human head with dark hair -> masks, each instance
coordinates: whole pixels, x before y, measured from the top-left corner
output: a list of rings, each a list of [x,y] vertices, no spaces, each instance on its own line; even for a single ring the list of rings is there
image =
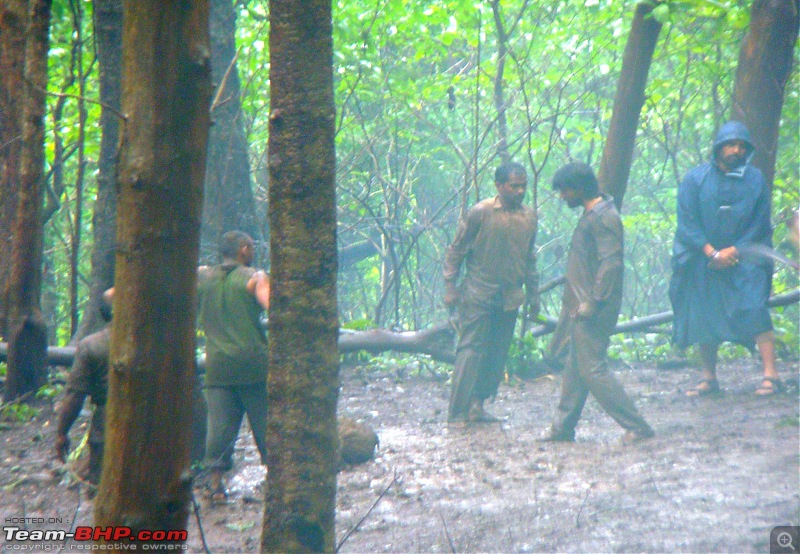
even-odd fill
[[[495,183],[506,183],[512,175],[516,174],[519,175],[526,175],[526,170],[524,166],[517,162],[510,161],[497,167],[495,174]]]
[[[516,162],[508,162],[496,168],[495,177],[495,183],[502,206],[506,209],[513,210],[519,208],[524,197],[527,187],[527,174],[524,166]]]
[[[599,188],[597,180],[593,170],[589,165],[581,162],[572,162],[560,168],[555,174],[552,181],[553,189],[561,194],[561,196],[567,203],[570,208],[576,207],[582,204],[584,201],[593,199],[599,196]]]
[[[234,230],[224,233],[220,242],[219,252],[224,263],[237,262],[246,265],[252,264],[254,253],[254,246],[253,239],[247,234],[243,232]]]

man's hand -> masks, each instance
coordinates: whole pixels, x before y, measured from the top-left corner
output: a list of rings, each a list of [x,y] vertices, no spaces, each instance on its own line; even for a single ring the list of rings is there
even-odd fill
[[[719,251],[719,257],[718,261],[728,267],[738,264],[739,260],[739,255],[738,251],[735,246],[730,246]]]
[[[68,436],[61,434],[57,434],[55,441],[55,457],[63,463],[67,462],[66,461],[67,455],[69,451],[70,443]]]
[[[591,318],[594,314],[596,310],[594,305],[590,302],[581,302],[576,309],[573,315],[577,318],[583,319],[587,319]]]
[[[716,254],[712,255],[709,264],[710,267],[714,269],[724,269],[732,267],[739,263],[739,253],[735,246],[732,246],[719,250]]]

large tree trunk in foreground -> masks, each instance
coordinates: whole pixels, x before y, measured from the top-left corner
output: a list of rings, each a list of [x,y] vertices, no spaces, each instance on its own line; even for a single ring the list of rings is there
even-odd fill
[[[338,436],[336,414],[339,384],[338,324],[336,294],[337,258],[335,189],[335,116],[332,69],[332,11],[331,0],[270,0],[271,109],[269,132],[269,215],[271,234],[271,278],[269,367],[268,385],[269,407],[267,435],[268,461],[266,504],[261,549],[266,552],[333,552],[335,548],[335,503]]]
[[[624,53],[623,62],[616,93],[611,121],[598,174],[598,179],[601,189],[613,196],[617,207],[621,209],[629,177],[640,113],[645,100],[645,89],[650,66],[660,30],[662,25],[652,16],[653,4],[641,3],[636,6],[633,21]]]
[[[732,117],[745,123],[749,130],[755,146],[755,152],[752,163],[762,171],[770,188],[774,177],[779,129],[785,86],[791,72],[794,47],[798,37],[799,13],[800,3],[796,0],[755,0],[752,5],[749,31],[741,46],[734,89]]]
[[[99,494],[95,506],[95,524],[101,526],[127,525],[134,530],[185,530],[191,486],[190,466],[191,396],[194,378],[196,271],[209,118],[210,74],[207,0],[125,0],[124,7],[122,111],[128,116],[122,134],[120,158],[115,294],[111,344],[105,456]],[[131,544],[125,539],[113,542]]]
[[[120,99],[122,52],[122,0],[94,0],[94,23],[100,79],[100,99],[103,104],[100,120],[102,134],[98,166],[97,197],[94,205],[93,226],[93,245],[91,257],[91,273],[88,303],[84,311],[79,329],[71,341],[76,344],[82,338],[100,329],[105,324],[99,311],[104,291],[113,285],[116,223],[116,166],[121,118],[119,113]]]
[[[13,229],[18,203],[20,156],[22,141],[22,121],[20,116],[24,95],[23,81],[25,44],[25,34],[28,18],[26,0],[6,0],[0,4],[0,260],[11,260]],[[11,263],[0,263],[0,337],[6,338],[7,308],[7,285],[11,270]]]
[[[219,240],[222,234],[231,230],[239,230],[247,233],[256,240],[258,253],[265,251],[260,232],[260,226],[256,220],[254,196],[252,190],[248,149],[243,126],[241,107],[240,82],[236,60],[237,51],[235,42],[236,20],[236,11],[233,0],[211,0],[210,22],[212,63],[212,79],[216,89],[211,114],[213,125],[210,131],[201,240],[201,259],[208,263],[216,263]]]
[[[44,183],[44,130],[45,92],[47,85],[47,55],[49,47],[49,29],[52,0],[34,0],[30,5],[30,16],[25,49],[25,97],[22,110],[22,148],[20,156],[18,206],[14,223],[11,268],[8,284],[8,311],[7,328],[9,347],[7,376],[4,397],[7,401],[34,392],[46,382],[47,331],[40,305],[41,283],[42,243],[43,232],[41,218]]]

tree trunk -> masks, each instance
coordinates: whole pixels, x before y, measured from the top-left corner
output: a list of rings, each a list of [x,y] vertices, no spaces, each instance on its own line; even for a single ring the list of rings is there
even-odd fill
[[[19,176],[22,128],[21,109],[23,102],[23,83],[25,40],[25,31],[28,19],[26,0],[6,0],[0,4],[0,260],[11,260],[13,229],[18,202]],[[7,285],[11,270],[11,263],[0,263],[0,337],[6,337],[7,309]]]
[[[625,49],[621,71],[615,97],[611,121],[598,174],[598,179],[601,189],[613,196],[617,207],[621,209],[629,175],[640,114],[645,98],[645,89],[650,66],[660,30],[662,25],[651,15],[655,4],[641,3],[636,6],[631,28]]]
[[[799,13],[800,2],[796,0],[755,0],[752,5],[749,31],[741,46],[734,88],[732,118],[744,122],[749,130],[756,150],[751,162],[763,172],[767,184],[771,188],[774,175],[780,119],[784,98],[784,90],[792,68],[793,50],[798,37]]]
[[[113,285],[114,275],[116,216],[116,165],[121,117],[118,113],[120,105],[120,89],[122,54],[122,0],[94,0],[94,26],[99,64],[100,88],[100,99],[103,104],[100,120],[102,133],[98,166],[97,196],[94,204],[93,227],[93,246],[91,258],[91,272],[89,297],[80,326],[71,342],[76,343],[82,338],[100,329],[104,323],[99,311],[104,291]]]
[[[45,92],[47,85],[47,55],[49,47],[49,32],[51,0],[35,0],[30,3],[29,23],[25,48],[25,98],[22,111],[22,149],[20,155],[18,208],[13,228],[11,271],[8,284],[8,322],[9,350],[7,376],[4,397],[7,401],[34,392],[46,382],[47,330],[40,306],[41,286],[42,241],[43,233],[41,217],[44,181],[44,130]]]
[[[95,524],[102,527],[120,525],[131,527],[134,533],[143,530],[185,530],[190,492],[191,397],[194,378],[196,271],[209,120],[210,84],[210,55],[208,39],[208,0],[124,0],[122,110],[128,116],[122,132],[118,177],[119,185],[115,294],[110,354],[108,414],[103,472],[95,510]]]
[[[270,59],[271,109],[269,131],[269,216],[271,235],[270,367],[268,381],[269,407],[267,435],[268,463],[266,506],[261,544],[264,552],[333,552],[335,547],[335,504],[338,437],[336,415],[339,385],[338,326],[336,292],[337,260],[335,175],[335,115],[332,68],[332,4],[330,0],[270,0]]]
[[[213,84],[216,88],[211,114],[213,125],[210,130],[201,241],[201,260],[208,263],[215,263],[219,240],[222,234],[231,230],[241,230],[255,239],[259,253],[265,251],[259,225],[256,219],[255,202],[251,184],[248,149],[243,126],[241,108],[240,82],[236,60],[237,51],[235,42],[236,16],[233,0],[211,0],[210,22]]]

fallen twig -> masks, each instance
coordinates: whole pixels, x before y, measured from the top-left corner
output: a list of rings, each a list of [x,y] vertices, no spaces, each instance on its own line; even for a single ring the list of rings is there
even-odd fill
[[[442,515],[440,513],[440,518],[442,522],[442,524],[444,528],[445,534],[449,544],[451,553],[455,554],[456,550],[452,540],[452,538],[447,527],[446,521]]]
[[[337,553],[349,538],[369,516],[374,509],[397,481],[398,479],[398,475],[396,471],[395,472],[392,480],[382,492],[367,512],[357,523],[353,528],[348,531],[337,545],[335,549]]]
[[[200,508],[197,502],[193,491],[191,497],[193,508],[200,535],[204,550],[208,554],[210,554],[210,550],[206,541],[202,524],[200,516]]]
[[[593,486],[594,485],[590,485],[590,486],[587,490],[584,498],[580,508],[576,517],[576,528],[580,528],[581,526],[580,522],[580,518],[586,504],[589,495]]]

